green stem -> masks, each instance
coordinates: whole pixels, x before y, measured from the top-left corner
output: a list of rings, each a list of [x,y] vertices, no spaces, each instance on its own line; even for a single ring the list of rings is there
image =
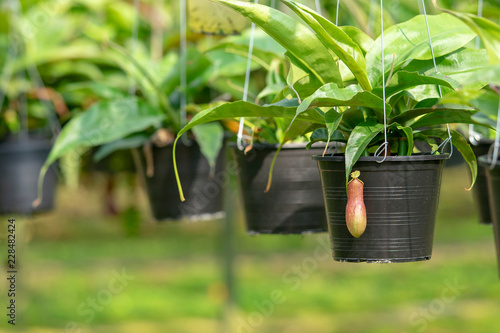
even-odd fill
[[[400,138],[399,141],[398,152],[398,156],[407,156],[408,146],[408,140],[405,138]]]

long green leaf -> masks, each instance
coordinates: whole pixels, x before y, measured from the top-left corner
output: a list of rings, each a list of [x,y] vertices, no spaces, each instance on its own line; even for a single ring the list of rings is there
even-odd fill
[[[215,0],[237,11],[259,26],[293,55],[316,76],[319,81],[323,84],[333,82],[341,86],[342,82],[340,74],[333,58],[329,52],[310,29],[289,16],[279,11],[267,6],[257,4],[238,1]]]
[[[159,110],[151,107],[146,103],[133,98],[127,98],[118,100],[97,102],[90,109],[73,119],[63,128],[56,141],[40,172],[38,187],[38,201],[42,200],[42,190],[44,177],[50,165],[62,156],[71,151],[78,150],[111,142],[125,137],[133,133],[141,131],[149,127],[159,125],[166,116]]]
[[[390,119],[389,123],[393,123],[406,124],[410,121],[414,119],[423,115],[435,112],[439,109],[436,108],[419,108],[415,109],[409,110],[397,116]]]
[[[326,84],[317,90],[314,94],[303,100],[298,109],[297,110],[297,115],[298,115],[307,110],[317,107],[352,106],[368,107],[374,110],[379,120],[383,121],[383,113],[384,101],[379,97],[368,91],[363,91],[358,85],[351,85],[345,88],[340,88],[334,84]],[[391,108],[387,103],[386,106],[387,114],[390,114]]]
[[[460,19],[479,35],[488,53],[490,60],[490,64],[500,64],[500,26],[489,20],[485,18],[475,15],[468,13],[461,13],[453,11],[441,9],[446,12],[451,14]]]
[[[338,27],[343,31],[359,46],[362,51],[366,54],[371,47],[373,46],[374,40],[368,35],[361,30],[355,27],[351,26],[340,26],[342,27]]]
[[[386,87],[386,98],[389,98],[396,94],[400,92],[417,86],[424,85],[439,85],[451,88],[459,87],[458,83],[446,77],[445,75],[433,73],[431,76],[422,75],[416,72],[398,71],[392,77]],[[383,96],[382,88],[379,87],[373,90],[372,92],[379,97]]]
[[[440,103],[450,103],[466,105],[470,106],[474,108],[480,112],[491,117],[497,117],[498,112],[499,100],[499,95],[492,91],[485,89],[480,90],[460,90],[450,93],[446,95],[441,99]]]
[[[345,64],[352,72],[360,85],[364,90],[371,91],[372,88],[367,76],[365,59],[360,47],[341,29],[334,24],[306,6],[296,3],[290,0],[280,0],[291,9],[315,31],[317,36],[324,46],[333,51]]]
[[[140,147],[150,140],[150,136],[143,133],[132,135],[126,138],[108,143],[101,146],[99,148],[96,152],[93,157],[93,162],[98,162],[108,156],[115,151],[128,149]]]
[[[476,157],[472,149],[463,136],[459,133],[451,129],[450,131],[452,138],[453,146],[457,148],[462,155],[464,159],[468,164],[471,172],[472,180],[471,186],[467,190],[469,191],[474,186],[477,176],[477,162]],[[419,132],[425,136],[436,137],[444,139],[448,138],[448,131],[440,129],[433,129],[431,130],[426,130]]]
[[[286,52],[285,57],[289,60],[290,64],[290,68],[288,72],[287,79],[288,85],[292,88],[299,98],[304,98],[310,95],[323,85],[322,84],[315,75],[294,56],[290,52]]]
[[[314,130],[310,137],[309,142],[306,147],[306,149],[310,149],[314,143],[319,142],[343,142],[343,143],[347,142],[347,141],[339,130],[335,131],[329,137],[328,132],[329,131],[325,128],[319,128]]]
[[[484,77],[476,74],[478,69],[489,68],[488,63],[488,55],[484,49],[474,49],[462,48],[452,53],[441,57],[436,58],[437,72],[448,77],[461,84],[462,88],[467,87],[473,89],[478,89],[490,82],[484,80]],[[430,75],[435,74],[434,62],[431,58],[430,60],[413,60],[408,65],[403,67],[402,69],[409,72],[414,72],[416,71],[421,74]]]
[[[425,115],[414,122],[409,126],[415,129],[418,128],[435,125],[439,125],[456,123],[467,124],[484,125],[472,119],[472,116],[478,111],[472,110],[445,110],[437,109],[435,112]]]
[[[232,43],[223,43],[219,44],[208,50],[205,52],[210,52],[218,50],[222,50],[228,53],[230,53],[244,57],[248,56],[249,45],[238,44]],[[272,60],[280,56],[273,52],[261,50],[254,47],[252,51],[252,60],[267,70],[269,70]]]
[[[384,125],[373,121],[369,121],[358,125],[354,128],[349,137],[346,147],[345,153],[346,185],[349,180],[349,176],[351,172],[352,168],[364,151],[375,137],[384,130]]]
[[[414,143],[413,140],[413,131],[411,127],[397,126],[397,129],[403,131],[403,132],[405,135],[408,142],[408,146],[406,154],[406,156],[411,156],[411,155],[413,152]]]
[[[211,122],[213,123],[208,123],[192,128],[192,131],[199,146],[202,154],[207,160],[212,172],[216,171],[215,170],[216,162],[220,152],[223,144],[224,130],[220,123],[216,122]]]
[[[393,57],[395,54],[394,68],[397,69],[409,60],[415,59],[420,60],[432,59],[429,43],[425,20],[423,16],[418,16],[408,21],[388,28],[384,33],[385,68],[384,72],[388,73],[393,64]],[[462,47],[475,37],[475,33],[470,30],[467,26],[458,19],[448,14],[441,14],[435,16],[429,15],[428,20],[435,56],[440,57],[450,53]],[[368,74],[371,84],[375,87],[381,85],[382,74],[381,63],[381,42],[380,37],[374,42],[373,46],[366,55],[367,69]]]
[[[174,169],[179,190],[181,200],[185,201],[178,173],[175,154],[177,142],[182,135],[189,130],[198,125],[218,120],[239,117],[270,117],[287,118],[291,119],[295,118],[296,109],[298,105],[296,100],[286,100],[271,105],[261,106],[252,103],[241,101],[231,103],[227,103],[205,110],[195,115],[191,121],[186,126],[180,130],[174,143],[173,154]],[[296,119],[307,121],[313,123],[325,124],[324,116],[316,110],[311,110],[300,115]]]
[[[330,138],[333,134],[338,128],[343,116],[343,113],[338,112],[334,109],[332,107],[332,109],[325,113],[325,122]]]

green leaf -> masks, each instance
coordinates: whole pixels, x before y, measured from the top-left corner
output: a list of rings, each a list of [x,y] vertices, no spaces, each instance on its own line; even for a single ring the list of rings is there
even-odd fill
[[[290,0],[280,0],[290,8],[314,30],[318,38],[323,44],[327,48],[333,51],[345,64],[352,72],[360,85],[364,90],[371,91],[372,88],[368,79],[364,55],[359,47],[345,32],[334,24],[306,6],[296,3]]]
[[[296,58],[323,84],[333,82],[341,86],[342,80],[339,72],[337,66],[332,66],[335,62],[333,58],[329,52],[318,39],[314,33],[305,26],[289,16],[275,9],[262,5],[238,1],[216,0],[219,2],[237,11],[259,26]]]
[[[395,70],[408,61],[413,59],[422,60],[432,59],[427,30],[424,17],[421,15],[405,22],[391,27],[384,32],[385,64],[384,72],[389,72],[392,66],[393,60],[395,54],[394,66]],[[448,14],[442,14],[434,16],[429,14],[428,20],[435,57],[440,57],[450,53],[462,47],[475,37],[475,34],[463,23],[458,19]],[[372,86],[376,87],[381,85],[382,78],[381,41],[379,37],[374,43],[372,48],[368,52],[366,56],[367,68],[368,75]]]
[[[224,130],[220,123],[216,122],[211,122],[213,123],[208,123],[192,128],[195,138],[197,142],[200,147],[200,151],[209,163],[212,172],[215,170],[216,162],[220,152],[223,144]]]
[[[130,149],[139,147],[145,144],[150,138],[150,136],[145,134],[140,133],[118,140],[102,145],[96,152],[93,157],[94,162],[98,162],[112,153],[118,150]]]
[[[493,66],[486,66],[482,68],[479,68],[474,71],[469,78],[469,87],[477,87],[479,84],[479,87],[485,86],[487,83],[492,84],[500,86],[500,65],[495,65]]]
[[[226,103],[203,111],[195,115],[189,123],[183,128],[179,132],[174,143],[173,156],[175,174],[181,200],[185,201],[178,173],[175,155],[177,142],[182,134],[196,126],[202,124],[218,120],[239,117],[270,117],[287,118],[294,119],[297,106],[297,100],[284,100],[277,103],[269,105],[261,106],[252,103],[241,101],[230,103]],[[300,115],[296,119],[307,121],[313,123],[326,124],[322,113],[316,110],[311,110]]]
[[[406,156],[411,156],[413,152],[414,143],[413,140],[413,131],[411,127],[397,126],[397,129],[403,131],[405,135],[408,142],[408,146],[406,154]]]
[[[436,151],[439,149],[439,145],[436,142],[436,140],[423,134],[419,132],[414,132],[414,133],[413,137],[414,141],[418,141],[426,143],[430,147],[431,151]]]
[[[291,119],[295,117],[297,106],[297,99],[285,100],[273,104],[261,106],[249,102],[239,101],[219,105],[203,111],[195,115],[189,123],[178,133],[177,138],[187,131],[198,125],[218,120],[235,118],[240,117],[254,117],[289,118]],[[315,110],[310,110],[303,113],[296,119],[307,121],[313,123],[325,124],[324,117],[322,113]]]
[[[289,60],[290,64],[290,68],[287,77],[287,83],[294,91],[298,96],[296,97],[303,98],[309,96],[322,86],[322,84],[314,74],[305,66],[289,52],[285,52],[285,57]]]
[[[485,18],[476,16],[472,14],[466,13],[461,13],[447,10],[443,10],[449,13],[460,19],[479,35],[487,51],[490,60],[490,64],[500,64],[500,26]]]
[[[325,128],[321,128],[314,130],[310,137],[309,142],[306,147],[306,149],[310,149],[314,143],[319,142],[347,142],[347,141],[339,130],[335,131],[330,136],[329,138],[328,134],[328,130]]]
[[[397,116],[390,119],[389,123],[393,123],[406,124],[410,121],[416,118],[426,114],[432,113],[438,110],[438,108],[431,107],[433,108],[421,108],[409,110]]]
[[[223,43],[221,43],[206,51],[207,52],[211,52],[217,50],[222,50],[225,52],[234,54],[246,58],[248,57],[249,45],[247,44]],[[267,70],[269,71],[271,62],[280,55],[273,53],[275,52],[265,51],[254,47],[252,51],[252,60]]]
[[[458,87],[458,83],[446,77],[445,75],[433,73],[431,76],[422,75],[416,72],[398,71],[392,77],[386,87],[386,98],[389,98],[394,95],[400,92],[417,86],[424,85],[439,85],[447,87],[452,88]],[[383,97],[383,92],[381,87],[375,88],[372,92],[379,97]]]
[[[499,95],[489,90],[483,89],[481,90],[460,90],[450,93],[446,95],[441,99],[440,103],[450,103],[466,105],[470,106],[474,108],[480,112],[488,116],[496,118],[498,113],[499,103]]]
[[[460,83],[461,88],[466,87],[473,89],[478,89],[490,82],[484,81],[482,77],[477,75],[476,71],[483,68],[488,67],[488,57],[484,49],[474,49],[462,48],[445,56],[436,58],[437,72],[451,78],[455,81]],[[403,69],[409,72],[417,71],[419,73],[425,75],[431,75],[437,73],[432,59],[428,60],[413,60],[408,65],[403,67]]]
[[[42,199],[42,191],[44,176],[50,165],[62,156],[71,151],[105,144],[125,137],[129,135],[143,130],[149,127],[159,125],[165,116],[160,110],[152,108],[145,102],[132,98],[125,98],[119,100],[98,102],[89,109],[83,113],[69,121],[60,133],[53,147],[40,172],[38,187],[38,200]]]
[[[414,129],[427,126],[448,124],[457,123],[468,124],[485,125],[473,120],[472,117],[478,111],[472,110],[447,110],[435,109],[437,110],[420,118],[410,125]]]
[[[369,49],[373,46],[374,40],[368,35],[361,30],[355,27],[351,26],[340,26],[342,27],[338,27],[347,34],[360,48],[365,54],[367,53]]]
[[[349,176],[351,172],[352,168],[364,151],[375,137],[384,130],[384,125],[373,121],[369,121],[362,123],[355,127],[349,137],[346,147],[345,153],[346,181],[346,185],[349,180]]]
[[[465,139],[460,133],[450,129],[450,131],[452,138],[453,146],[457,148],[462,155],[464,159],[468,164],[471,172],[472,180],[471,187],[466,190],[471,190],[475,183],[477,175],[477,162],[476,157],[472,149]],[[432,137],[437,137],[442,139],[446,139],[449,135],[447,130],[437,129],[430,130],[425,130],[418,133]]]
[[[342,119],[343,113],[340,113],[335,110],[336,109],[332,109],[325,113],[325,121],[329,136],[332,136],[333,134],[337,129]]]
[[[340,88],[334,84],[326,84],[320,88],[313,94],[307,98],[302,102],[297,110],[297,115],[309,109],[317,107],[351,106],[358,106],[367,107],[373,109],[375,112],[379,121],[383,121],[383,111],[384,101],[379,97],[370,92],[364,91],[357,85],[351,85],[345,88]],[[387,114],[389,115],[391,111],[391,107],[386,103]]]

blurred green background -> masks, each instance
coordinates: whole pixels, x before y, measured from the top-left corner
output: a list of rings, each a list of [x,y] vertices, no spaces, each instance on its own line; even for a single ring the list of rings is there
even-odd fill
[[[18,325],[13,329],[24,332],[221,332],[230,324],[230,332],[326,332],[499,332],[500,326],[498,321],[500,288],[491,226],[478,225],[471,195],[463,189],[468,185],[467,170],[463,165],[445,169],[432,260],[427,262],[396,264],[354,264],[334,262],[327,251],[329,246],[327,234],[299,236],[247,236],[244,232],[242,217],[236,200],[230,201],[234,210],[237,233],[235,250],[236,302],[234,307],[228,308],[224,268],[223,220],[191,223],[155,223],[145,214],[148,210],[145,195],[139,190],[132,196],[141,213],[127,207],[131,204],[129,177],[122,175],[119,182],[119,204],[123,211],[119,217],[103,218],[104,207],[100,195],[102,178],[94,177],[76,192],[61,187],[58,197],[58,211],[31,218],[18,217],[19,253],[18,296]],[[6,279],[1,280],[0,304],[6,304]],[[135,227],[133,221],[139,217],[148,222]],[[9,330],[5,317],[0,324],[1,331]],[[226,188],[229,197],[234,198],[235,186]],[[7,217],[3,217],[0,231],[5,232]],[[123,276],[122,282],[114,282],[117,274]]]
[[[351,264],[334,262],[331,258],[327,234],[296,236],[246,236],[234,180],[226,189],[227,205],[236,234],[234,242],[234,301],[229,295],[225,262],[228,253],[223,221],[155,223],[150,215],[146,196],[135,177],[128,174],[116,175],[118,215],[109,217],[104,184],[109,176],[92,172],[83,176],[79,186],[65,179],[70,186],[59,185],[56,210],[33,217],[0,216],[0,256],[2,263],[0,285],[0,331],[74,333],[99,332],[245,333],[418,332],[500,332],[500,287],[491,225],[479,225],[471,194],[464,190],[469,181],[467,167],[462,165],[445,169],[432,260],[428,262],[397,264]],[[47,28],[34,31],[37,38],[27,40],[26,50],[33,58],[46,85],[59,91],[70,110],[59,117],[63,123],[95,101],[79,91],[89,89],[83,82],[102,83],[105,78],[127,89],[126,76],[110,75],[110,65],[96,56],[102,41],[108,38],[129,48],[134,15],[133,0],[55,0],[49,1],[23,0],[25,19],[32,20],[43,7],[37,4],[60,4],[43,24]],[[138,30],[139,41],[145,45],[150,43],[156,15],[163,20],[156,28],[162,31],[160,57],[169,51],[176,52],[179,43],[177,1],[145,0],[143,4]],[[16,327],[8,326],[6,314],[8,281],[4,277],[7,250],[5,246],[7,219],[14,217],[17,221],[18,309]],[[342,1],[340,24],[354,24],[378,32],[378,13],[373,10],[369,21],[369,0]],[[418,1],[391,1],[387,0],[387,25],[407,19],[419,12]],[[7,9],[13,1],[1,0],[0,5],[0,50],[7,50],[10,13]],[[475,1],[439,1],[443,6],[473,12],[478,9]],[[485,2],[485,15],[496,20],[500,14],[497,0]],[[8,98],[16,99],[25,79],[23,75],[18,86],[10,84]],[[335,15],[335,1],[321,1],[331,18]],[[45,122],[45,108],[30,108],[30,112]],[[190,45],[213,40],[202,36],[190,36]],[[23,68],[24,59],[16,59],[16,66]],[[1,52],[0,63],[5,63],[6,52]],[[155,12],[152,6],[159,5],[162,9]],[[70,45],[70,51],[60,52]],[[312,6],[313,0],[303,1]]]

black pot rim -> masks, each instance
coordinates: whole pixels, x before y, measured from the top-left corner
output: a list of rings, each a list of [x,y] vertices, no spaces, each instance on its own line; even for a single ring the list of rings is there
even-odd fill
[[[479,165],[485,167],[490,167],[492,162],[491,157],[488,155],[482,155],[477,158],[478,162]],[[495,170],[496,169],[500,168],[500,158],[495,166]]]
[[[434,155],[421,154],[408,156],[387,156],[385,162],[399,162],[422,161],[445,160],[450,158],[450,156],[447,152],[446,154]],[[325,156],[317,155],[313,155],[311,159],[318,161],[345,162],[345,155],[343,154],[341,155],[329,155]],[[358,161],[363,162],[376,162],[382,160],[383,156],[374,157],[376,156],[363,156],[358,159]]]
[[[23,141],[19,140],[0,142],[0,154],[19,153],[37,151],[49,149],[52,145],[52,142],[49,140],[43,139],[30,139],[32,140]]]

